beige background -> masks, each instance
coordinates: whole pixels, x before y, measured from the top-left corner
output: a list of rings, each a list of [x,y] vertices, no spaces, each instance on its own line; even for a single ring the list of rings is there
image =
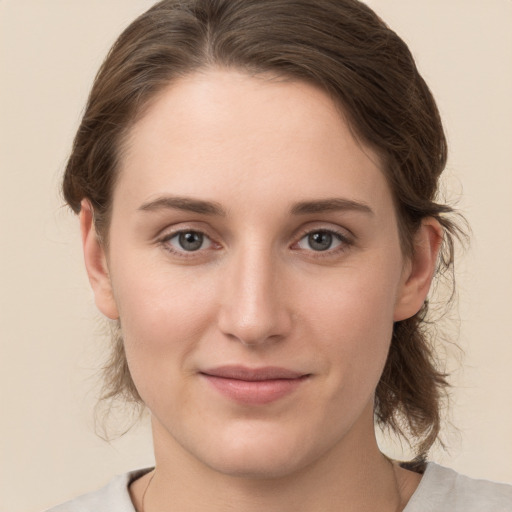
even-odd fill
[[[82,266],[77,221],[63,206],[58,194],[59,180],[92,78],[110,44],[128,22],[152,3],[148,0],[0,0],[0,221],[1,232],[0,291],[1,389],[0,461],[0,512],[37,511],[103,484],[114,474],[152,463],[151,445],[146,424],[110,445],[95,436],[93,417],[98,367],[105,342],[98,333],[97,316]],[[457,429],[448,425],[444,433],[450,453],[436,452],[433,458],[470,475],[512,482],[512,268],[512,0],[372,0],[368,1],[410,45],[421,69],[436,96],[445,121],[451,149],[447,183],[449,195],[458,199],[474,230],[472,247],[457,269],[460,300],[460,344],[464,351],[463,370],[456,371],[450,419]],[[458,363],[452,357],[448,367],[457,369]]]

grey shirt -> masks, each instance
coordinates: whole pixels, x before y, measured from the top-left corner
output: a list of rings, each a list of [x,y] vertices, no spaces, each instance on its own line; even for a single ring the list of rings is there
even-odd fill
[[[476,480],[459,474],[452,470],[433,463],[428,463],[425,472],[419,485],[403,512],[512,512],[512,486],[483,480]],[[116,477],[108,485],[97,491],[82,496],[54,508],[46,512],[136,512],[129,495],[128,487],[130,483],[151,470],[145,469],[124,474]]]

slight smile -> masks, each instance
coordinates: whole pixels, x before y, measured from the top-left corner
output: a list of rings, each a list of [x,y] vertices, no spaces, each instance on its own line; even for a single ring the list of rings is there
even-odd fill
[[[249,368],[241,366],[224,366],[201,371],[200,375],[221,394],[230,399],[245,405],[264,405],[278,400],[295,391],[312,374],[305,374],[284,368],[276,367]]]

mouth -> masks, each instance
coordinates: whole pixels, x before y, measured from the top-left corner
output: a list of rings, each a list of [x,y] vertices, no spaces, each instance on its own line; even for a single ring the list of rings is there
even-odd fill
[[[241,366],[224,366],[201,371],[200,375],[217,391],[226,398],[245,405],[261,405],[270,403],[281,399],[297,390],[311,375],[284,368],[276,367],[249,368]]]

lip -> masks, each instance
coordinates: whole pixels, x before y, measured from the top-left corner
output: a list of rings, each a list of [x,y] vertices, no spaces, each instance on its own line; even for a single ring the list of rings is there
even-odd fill
[[[200,374],[213,388],[224,396],[236,402],[247,405],[262,405],[276,401],[294,392],[311,375],[280,367],[272,367],[250,368],[242,366],[230,366],[218,367],[201,371]]]

